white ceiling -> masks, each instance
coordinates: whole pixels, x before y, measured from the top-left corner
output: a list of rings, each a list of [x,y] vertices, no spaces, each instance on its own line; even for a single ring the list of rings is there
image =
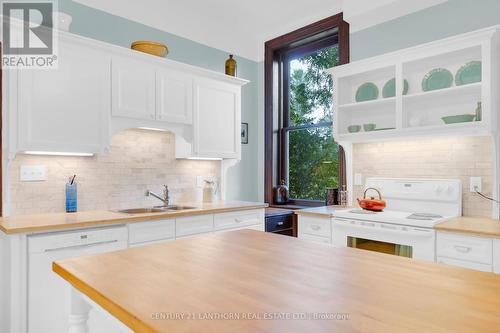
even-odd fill
[[[213,47],[257,61],[263,60],[263,42],[313,22],[340,12],[344,9],[344,16],[348,17],[351,12],[350,19],[345,19],[356,29],[355,21],[359,19],[372,25],[380,23],[374,15],[366,15],[368,11],[378,11],[382,20],[386,20],[421,9],[446,0],[311,0],[304,1],[294,0],[253,0],[249,1],[233,0],[139,0],[132,1],[114,0],[74,0],[80,3],[181,36],[209,46]],[[387,8],[391,8],[397,2],[402,4],[387,14]],[[367,23],[358,26],[365,28]]]

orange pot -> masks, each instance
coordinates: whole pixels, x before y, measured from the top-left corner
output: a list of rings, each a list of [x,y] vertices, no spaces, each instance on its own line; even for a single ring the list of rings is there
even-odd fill
[[[383,210],[386,206],[386,202],[382,200],[382,197],[380,191],[374,188],[367,188],[364,193],[364,195],[363,199],[357,199],[359,206],[363,209],[369,210],[372,211],[383,211]],[[379,199],[378,200],[373,197],[368,198],[367,200],[366,195],[368,190],[373,190],[377,192],[378,193]]]

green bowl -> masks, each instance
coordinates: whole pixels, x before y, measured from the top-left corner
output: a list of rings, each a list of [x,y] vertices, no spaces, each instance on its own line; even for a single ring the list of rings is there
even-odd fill
[[[470,114],[464,114],[462,115],[446,116],[441,118],[445,124],[450,124],[467,122],[471,122],[474,120],[475,116],[476,115]]]
[[[370,123],[366,124],[363,124],[363,128],[365,132],[371,131],[375,130],[376,126],[376,124]]]
[[[360,131],[361,129],[361,125],[352,125],[348,126],[348,132],[351,133],[355,133]]]

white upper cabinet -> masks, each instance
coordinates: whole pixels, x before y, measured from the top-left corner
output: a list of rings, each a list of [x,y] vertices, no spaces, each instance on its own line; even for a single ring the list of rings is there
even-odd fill
[[[14,132],[13,136],[17,138],[17,151],[39,151],[62,152],[93,153],[101,152],[105,140],[108,134],[110,107],[110,57],[76,40],[61,37],[59,43],[58,68],[49,70],[26,69],[10,72],[18,77],[17,89],[8,88],[11,101],[17,100],[17,114],[12,108],[11,117],[12,121],[17,120],[17,126],[12,122],[9,130]]]
[[[147,127],[171,131],[176,134],[176,158],[223,158],[240,159],[240,148],[241,88],[247,81],[204,69],[78,36],[59,31],[58,68],[51,70],[20,69],[4,71],[5,103],[6,139],[10,158],[19,152],[34,151],[68,153],[102,153],[107,151],[113,134],[127,128]]]
[[[112,112],[113,116],[118,116],[143,119],[155,120],[155,68],[145,61],[135,59],[131,57],[113,57],[112,62]]]
[[[499,26],[485,29],[449,38],[384,55],[355,62],[330,69],[333,79],[333,97],[334,135],[336,140],[342,142],[357,142],[420,136],[455,135],[487,135],[497,131],[498,79],[498,54]],[[481,117],[476,117],[477,103],[481,103]]]
[[[188,74],[172,70],[161,69],[156,72],[156,120],[185,124],[192,124],[193,102],[193,76]]]
[[[241,124],[241,87],[236,85],[220,82],[215,80],[198,78],[194,81],[194,153],[198,157],[240,158],[241,144],[241,138],[240,134]]]

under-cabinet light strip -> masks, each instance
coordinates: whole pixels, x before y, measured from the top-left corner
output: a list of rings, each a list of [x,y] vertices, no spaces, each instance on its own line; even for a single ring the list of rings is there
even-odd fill
[[[59,152],[41,151],[25,151],[22,153],[30,155],[40,155],[59,156],[80,156],[85,157],[92,156],[95,154],[91,153],[85,153],[65,152]]]

